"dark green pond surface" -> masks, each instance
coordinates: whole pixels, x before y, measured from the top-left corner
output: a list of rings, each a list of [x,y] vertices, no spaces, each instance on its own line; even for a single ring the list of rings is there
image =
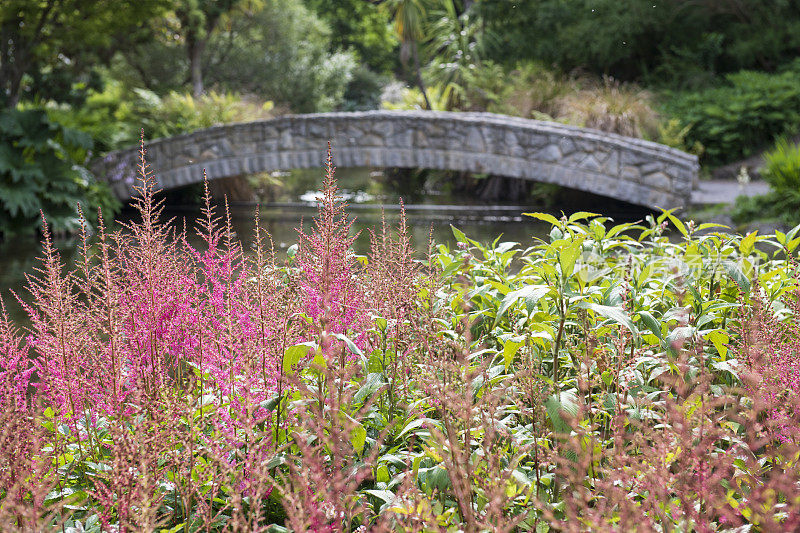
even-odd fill
[[[427,190],[400,190],[395,186],[387,185],[383,172],[367,169],[342,169],[337,171],[338,184],[349,205],[348,210],[354,220],[353,229],[360,233],[355,245],[357,253],[366,253],[369,247],[369,231],[378,229],[383,215],[391,226],[399,220],[399,204],[401,196],[412,199],[405,205],[412,241],[416,250],[422,252],[426,251],[431,231],[434,242],[453,245],[455,241],[450,226],[454,225],[466,233],[468,237],[481,242],[491,242],[502,234],[501,241],[515,241],[527,247],[550,230],[546,225],[521,213],[540,209],[535,205],[493,203],[489,205],[473,198]],[[281,176],[261,177],[272,181],[270,190],[260,208],[260,225],[271,234],[279,255],[297,241],[297,229],[302,222],[307,232],[316,214],[315,192],[321,182],[320,172],[296,171]],[[33,237],[11,239],[0,243],[0,294],[13,318],[24,322],[22,311],[10,291],[26,299],[25,274],[34,275],[41,248]],[[253,239],[255,204],[236,203],[231,206],[232,223],[239,238],[246,247]],[[169,205],[165,211],[165,218],[173,218],[178,227],[192,228],[201,211],[196,205],[184,206]],[[71,264],[77,257],[78,238],[58,239],[54,243],[66,263]],[[635,219],[640,213],[633,211],[616,214],[618,219]],[[120,217],[136,220],[136,213],[126,209]],[[569,204],[551,211],[575,211]],[[604,206],[598,205],[596,209],[601,212]]]

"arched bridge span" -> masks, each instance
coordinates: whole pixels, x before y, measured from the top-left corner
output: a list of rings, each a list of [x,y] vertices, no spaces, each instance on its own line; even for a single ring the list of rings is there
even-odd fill
[[[674,207],[688,204],[699,167],[695,156],[655,143],[578,127],[493,114],[414,111],[369,111],[365,112],[292,115],[264,121],[224,125],[146,143],[147,157],[163,189],[169,189],[201,181],[205,168],[210,180],[258,172],[304,168],[323,168],[326,142],[333,144],[335,164],[340,167],[392,167],[423,168],[487,173],[560,185],[649,207]],[[138,149],[132,148],[111,153],[92,164],[95,174],[107,178],[119,199],[130,199]]]

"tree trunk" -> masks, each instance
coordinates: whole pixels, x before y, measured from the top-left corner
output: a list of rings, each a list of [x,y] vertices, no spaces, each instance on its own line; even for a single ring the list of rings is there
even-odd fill
[[[9,94],[6,103],[6,108],[11,109],[15,108],[19,102],[20,98],[20,90],[23,74],[21,70],[17,69],[11,75],[11,83],[9,89]]]
[[[421,91],[423,96],[426,107],[428,110],[432,110],[432,107],[428,97],[423,79],[422,80],[421,69],[418,52],[418,45],[416,41],[411,42],[412,56],[417,84]]]
[[[193,94],[196,98],[204,94],[204,89],[202,69],[202,56],[205,45],[205,40],[197,39],[189,39],[187,43],[190,66],[190,71]]]
[[[44,5],[31,35],[26,39],[20,31],[22,20],[18,16],[4,21],[0,35],[4,45],[0,49],[2,53],[2,67],[0,67],[0,90],[7,92],[5,103],[6,108],[15,108],[20,99],[21,82],[26,72],[34,66],[35,60],[33,51],[42,38],[44,26],[49,22],[53,8],[57,5],[57,0],[48,0],[48,2]]]
[[[31,66],[29,62],[28,48],[21,40],[20,36],[14,32],[13,28],[9,29],[7,24],[4,24],[0,35],[2,42],[0,49],[2,55],[2,64],[0,64],[0,90],[6,95],[0,95],[0,100],[6,108],[11,109],[15,108],[20,99],[21,82],[25,73]]]

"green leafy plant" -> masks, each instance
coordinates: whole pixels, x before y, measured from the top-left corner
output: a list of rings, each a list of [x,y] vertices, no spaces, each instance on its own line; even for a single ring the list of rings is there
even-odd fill
[[[762,176],[776,192],[789,196],[792,202],[796,204],[800,204],[800,144],[793,144],[784,138],[778,140],[773,150],[764,154],[765,165],[762,171]]]
[[[764,166],[760,173],[770,185],[771,189],[767,194],[753,197],[746,197],[742,196],[737,199],[732,216],[737,223],[745,223],[753,221],[773,220],[778,223],[790,226],[800,221],[800,167],[800,145],[790,143],[786,138],[780,138],[772,149],[764,154]]]
[[[41,212],[55,231],[77,231],[81,226],[78,210],[80,205],[92,220],[97,207],[102,207],[110,216],[117,210],[118,204],[105,184],[97,180],[82,164],[92,144],[90,136],[50,121],[43,110],[5,110],[0,113],[0,233],[8,234],[19,231],[30,230],[38,225]]]
[[[299,242],[283,264],[275,259],[267,235],[257,224],[252,248],[238,244],[229,220],[220,225],[207,188],[196,246],[162,219],[142,149],[137,207],[142,219],[113,234],[101,226],[95,240],[85,237],[76,269],[64,267],[45,229],[40,276],[30,278],[29,329],[21,336],[0,307],[0,523],[3,530],[316,531],[686,531],[797,530],[800,525],[800,368],[794,355],[800,350],[800,274],[797,263],[800,227],[770,235],[713,233],[717,225],[681,221],[672,210],[621,225],[595,213],[526,214],[549,225],[549,234],[522,244],[499,239],[483,245],[453,227],[455,246],[429,246],[426,260],[415,260],[404,216],[395,230],[384,223],[372,232],[369,254],[358,257],[351,249],[355,237],[328,160],[318,217],[299,232]]]
[[[171,92],[163,96],[142,88],[126,88],[120,81],[108,80],[102,91],[90,91],[85,103],[80,108],[63,105],[48,107],[48,113],[51,119],[66,126],[89,133],[95,142],[95,147],[101,152],[130,146],[136,143],[143,128],[148,137],[159,138],[185,133],[219,124],[249,121],[273,117],[273,103],[233,93],[220,93],[212,91],[199,97],[194,97],[187,93]]]
[[[686,136],[688,146],[698,142],[705,147],[704,160],[711,164],[722,164],[748,156],[761,147],[773,141],[776,137],[791,134],[800,122],[800,68],[795,66],[781,73],[774,74],[752,71],[743,71],[727,76],[727,85],[697,92],[678,95],[666,104],[668,113],[680,119],[682,125],[692,125]]]
[[[685,151],[699,157],[703,155],[704,151],[704,146],[698,141],[694,141],[692,145],[687,144],[687,137],[692,128],[692,125],[682,125],[679,119],[675,118],[670,118],[665,122],[658,125],[658,131],[657,142],[675,148]]]

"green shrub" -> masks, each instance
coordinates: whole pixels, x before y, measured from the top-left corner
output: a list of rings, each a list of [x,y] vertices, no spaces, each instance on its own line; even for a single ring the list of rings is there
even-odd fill
[[[488,107],[490,111],[536,119],[541,119],[545,116],[555,117],[560,115],[562,109],[561,102],[564,97],[573,94],[579,90],[577,81],[573,78],[564,75],[537,62],[528,62],[519,64],[506,75],[494,76],[488,81],[496,85],[500,84],[500,88],[495,88],[492,92],[498,95],[495,102]]]
[[[359,65],[352,72],[352,78],[345,89],[343,97],[343,101],[340,107],[342,111],[356,111],[371,110],[380,108],[381,102],[381,94],[383,86],[389,82],[388,78],[371,70],[363,65]]]
[[[710,89],[697,93],[678,95],[667,106],[669,113],[680,119],[683,124],[692,126],[687,136],[688,145],[698,142],[705,146],[705,161],[711,164],[722,164],[749,156],[760,147],[769,143],[776,137],[792,133],[800,122],[800,64],[796,63],[792,68],[778,74],[749,71],[741,71],[727,77],[728,85]]]
[[[780,138],[774,149],[764,154],[765,166],[762,172],[764,178],[776,192],[791,197],[795,203],[800,203],[800,145],[790,143],[784,138]]]
[[[86,134],[50,121],[45,112],[38,109],[20,110],[13,109],[0,112],[0,234],[6,235],[34,228],[39,224],[40,210],[55,231],[75,231],[81,227],[77,209],[79,204],[90,218],[99,206],[109,217],[113,216],[118,204],[105,184],[96,180],[88,170],[81,164],[92,145],[91,138]]]
[[[761,172],[762,176],[770,185],[772,190],[764,195],[752,197],[739,196],[731,214],[736,223],[771,220],[786,225],[796,225],[800,220],[800,145],[790,143],[784,138],[780,138],[774,148],[764,155],[765,165]]]
[[[222,124],[251,121],[273,117],[271,111],[275,105],[270,101],[262,102],[233,93],[219,93],[212,91],[199,97],[194,97],[190,94],[184,94],[173,92],[161,99],[155,109],[153,120],[150,125],[154,135],[159,137],[175,135]]]
[[[82,107],[52,106],[47,110],[51,119],[66,126],[89,133],[94,138],[96,151],[102,152],[134,145],[138,141],[142,128],[149,139],[171,136],[225,123],[249,121],[272,117],[272,101],[263,102],[233,93],[220,93],[213,91],[200,97],[174,92],[162,97],[149,90],[138,88],[128,89],[116,80],[109,80],[102,91],[91,91]]]
[[[657,142],[675,148],[679,149],[699,157],[703,155],[705,148],[699,141],[695,141],[690,146],[687,142],[687,138],[692,128],[692,125],[682,125],[679,119],[671,118],[658,125],[658,131]]]

